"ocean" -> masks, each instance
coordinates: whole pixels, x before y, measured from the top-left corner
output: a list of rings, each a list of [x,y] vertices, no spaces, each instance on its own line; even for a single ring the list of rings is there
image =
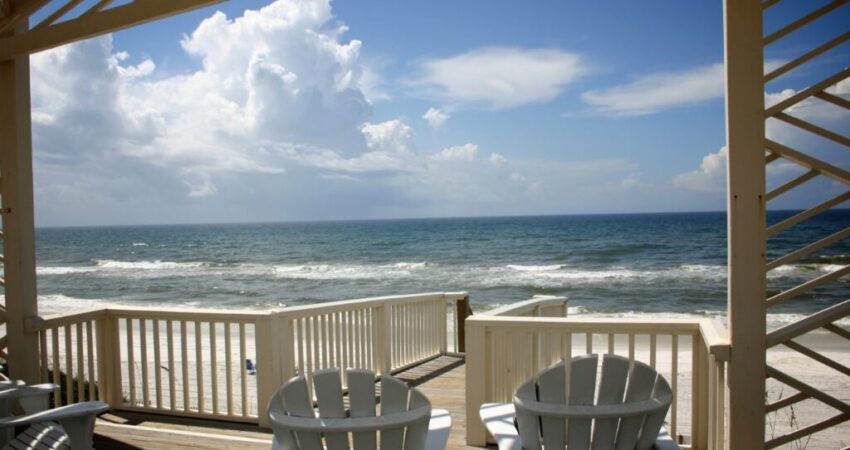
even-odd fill
[[[570,313],[598,317],[684,317],[695,316],[722,317],[726,310],[726,218],[724,212],[391,220],[245,224],[38,228],[36,234],[38,286],[41,312],[48,313],[95,306],[105,303],[153,307],[263,309],[383,295],[462,290],[470,292],[473,310],[483,310],[540,295],[560,295],[570,297]],[[797,263],[769,272],[768,296],[850,263],[850,242],[845,241]],[[769,240],[769,257],[775,257],[850,226],[850,210],[833,210],[788,230]],[[848,298],[850,280],[846,279],[814,290],[805,296],[771,309],[770,322],[775,326]],[[794,212],[770,212],[768,223],[776,223]]]

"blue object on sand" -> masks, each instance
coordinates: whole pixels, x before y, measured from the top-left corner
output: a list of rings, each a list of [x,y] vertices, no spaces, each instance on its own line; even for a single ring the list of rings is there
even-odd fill
[[[246,365],[246,370],[247,370],[249,374],[255,374],[256,372],[256,367],[254,363],[253,363],[251,359],[246,359],[245,363]]]

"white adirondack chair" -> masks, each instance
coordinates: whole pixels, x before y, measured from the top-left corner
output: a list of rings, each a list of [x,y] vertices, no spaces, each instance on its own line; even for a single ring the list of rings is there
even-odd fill
[[[564,450],[610,449],[623,450],[643,450],[647,449],[672,450],[680,448],[663,429],[663,423],[672,399],[672,392],[667,381],[648,365],[635,360],[630,373],[628,359],[611,354],[604,354],[598,392],[596,388],[598,355],[592,354],[573,358],[570,364],[569,393],[566,392],[567,377],[564,361],[540,372],[536,378],[529,379],[519,387],[511,404],[483,404],[479,412],[485,425],[498,444],[499,450]]]
[[[348,450],[350,441],[355,450],[377,450],[378,439],[382,450],[441,450],[445,448],[451,426],[451,418],[447,410],[432,410],[429,400],[417,389],[408,387],[402,380],[389,376],[381,376],[380,416],[376,414],[375,372],[362,369],[347,369],[347,374],[350,409],[346,413],[339,369],[325,369],[313,373],[313,381],[318,407],[318,418],[309,395],[305,376],[297,376],[282,385],[271,400],[268,409],[269,418],[275,436],[272,448],[284,450]],[[381,439],[376,438],[379,430]]]
[[[40,449],[56,449],[89,450],[93,449],[93,432],[96,416],[108,410],[110,406],[102,402],[87,402],[77,403],[49,410],[49,396],[61,387],[54,384],[44,384],[28,386],[19,382],[11,385],[7,384],[0,386],[0,446],[3,450]],[[11,416],[16,403],[23,412],[24,416]],[[13,436],[15,427],[28,427],[17,436]]]

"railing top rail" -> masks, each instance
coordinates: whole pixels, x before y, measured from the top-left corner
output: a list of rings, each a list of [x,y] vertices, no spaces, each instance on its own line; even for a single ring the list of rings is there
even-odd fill
[[[253,311],[208,309],[168,308],[122,307],[107,307],[107,316],[115,318],[132,318],[185,320],[208,321],[245,322],[251,322],[261,318],[269,317],[279,310]]]
[[[510,304],[487,311],[481,313],[480,315],[489,316],[510,316],[530,311],[537,307],[553,305],[559,305],[568,302],[568,298],[560,296],[536,296],[528,300]]]
[[[694,334],[700,332],[700,327],[705,319],[623,319],[589,318],[533,317],[515,317],[475,315],[466,320],[466,327],[521,328],[546,329],[555,330],[567,327],[576,332],[605,333],[628,333],[661,334],[673,332],[683,334]]]
[[[35,332],[59,326],[62,326],[100,318],[106,315],[107,308],[103,307],[91,308],[79,310],[68,313],[53,314],[45,317],[31,317],[25,320],[25,327],[28,332]]]
[[[350,310],[360,309],[387,304],[399,304],[420,302],[427,301],[456,301],[467,296],[467,292],[436,292],[434,293],[429,293],[393,296],[384,296],[350,300],[336,301],[323,303],[289,307],[278,310],[276,314],[281,316],[296,317]]]
[[[700,322],[700,330],[703,341],[711,354],[721,361],[728,361],[729,359],[731,348],[728,337],[728,332],[719,320],[702,319]]]

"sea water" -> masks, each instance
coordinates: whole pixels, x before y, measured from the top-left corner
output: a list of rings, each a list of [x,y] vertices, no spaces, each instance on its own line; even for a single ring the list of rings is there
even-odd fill
[[[527,299],[537,294],[568,296],[571,314],[610,317],[722,317],[726,310],[726,213],[690,213],[352,221],[209,225],[130,226],[38,229],[36,233],[38,287],[41,310],[46,313],[96,306],[104,303],[151,307],[264,309],[374,296],[441,291],[469,291],[475,311]],[[845,241],[795,263],[769,272],[768,296],[850,263],[850,242]],[[779,234],[768,242],[769,260],[850,226],[850,210],[829,211]],[[772,309],[769,320],[776,325],[849,298],[850,280],[846,278]],[[770,225],[790,217],[794,212],[775,212],[768,215]]]

